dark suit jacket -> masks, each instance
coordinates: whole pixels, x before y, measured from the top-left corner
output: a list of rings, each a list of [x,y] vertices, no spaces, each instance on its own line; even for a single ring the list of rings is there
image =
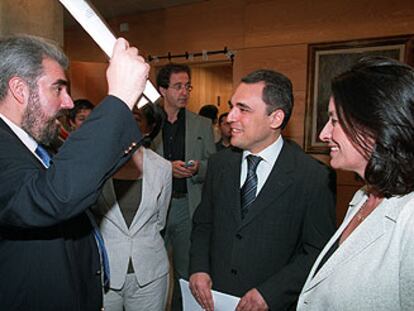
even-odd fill
[[[295,306],[296,301],[312,265],[321,250],[335,230],[335,197],[329,188],[328,170],[303,152],[297,144],[286,141],[270,175],[244,220],[241,220],[240,201],[240,176],[242,152],[234,149],[225,150],[214,155],[209,160],[206,180],[201,202],[194,216],[192,237],[190,273],[205,272],[210,274],[215,289],[241,297],[250,289],[255,288],[261,293],[271,310],[286,310]]]
[[[0,118],[0,306],[1,310],[43,311],[47,310],[96,311],[102,306],[102,297],[100,260],[90,221],[84,212],[97,198],[99,191],[106,179],[110,177],[118,167],[126,161],[134,148],[129,148],[132,142],[140,141],[141,136],[131,113],[125,104],[115,97],[108,96],[92,113],[80,129],[71,135],[54,158],[51,167],[46,170],[39,161]]]

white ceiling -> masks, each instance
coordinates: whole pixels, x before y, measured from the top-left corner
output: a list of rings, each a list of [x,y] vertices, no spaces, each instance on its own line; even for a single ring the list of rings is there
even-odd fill
[[[98,11],[105,19],[121,16],[136,14],[136,13],[165,8],[182,5],[205,1],[209,0],[88,0]],[[65,26],[69,26],[76,23],[72,17],[65,10],[64,16]]]

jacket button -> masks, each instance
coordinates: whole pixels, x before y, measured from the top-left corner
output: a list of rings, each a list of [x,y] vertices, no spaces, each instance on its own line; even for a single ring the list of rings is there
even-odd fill
[[[243,237],[239,234],[236,234],[236,238],[239,240],[243,239],[241,238]]]
[[[237,270],[235,269],[231,269],[231,274],[236,275],[237,275]]]
[[[102,271],[101,273],[101,270],[97,270],[96,273],[96,275],[101,275]]]

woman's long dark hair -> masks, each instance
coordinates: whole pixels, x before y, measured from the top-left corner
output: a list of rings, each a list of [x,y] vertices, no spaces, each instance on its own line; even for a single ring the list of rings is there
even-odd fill
[[[394,60],[382,57],[368,57],[362,59],[348,71],[332,80],[332,92],[339,121],[346,134],[354,145],[368,161],[364,178],[370,190],[380,196],[387,197],[406,194],[414,190],[414,70],[409,66]]]

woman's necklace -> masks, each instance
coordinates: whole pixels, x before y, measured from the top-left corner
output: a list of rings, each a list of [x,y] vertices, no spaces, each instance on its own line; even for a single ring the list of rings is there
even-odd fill
[[[345,240],[371,213],[379,204],[382,200],[383,199],[370,194],[368,198],[360,208],[349,223],[343,232],[340,238],[339,244],[342,244]]]
[[[368,215],[366,211],[368,209],[366,208],[368,204],[368,198],[361,207],[354,217],[358,218],[356,219],[359,223],[363,222]]]

